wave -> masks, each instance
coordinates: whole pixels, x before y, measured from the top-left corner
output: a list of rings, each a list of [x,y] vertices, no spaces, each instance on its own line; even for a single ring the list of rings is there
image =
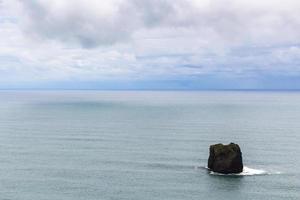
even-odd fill
[[[275,171],[269,171],[262,169],[256,169],[245,166],[244,165],[243,171],[241,173],[233,174],[224,174],[211,171],[209,168],[205,167],[196,167],[197,169],[200,168],[204,169],[209,170],[209,174],[213,175],[228,176],[247,176],[262,175],[266,175],[281,174],[281,172]]]

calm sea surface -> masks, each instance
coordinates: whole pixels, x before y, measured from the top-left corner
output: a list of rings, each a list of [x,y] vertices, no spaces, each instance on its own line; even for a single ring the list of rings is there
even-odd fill
[[[300,199],[300,92],[144,92],[128,91],[124,92],[72,91],[0,91],[0,200],[7,200],[139,200],[173,200],[226,199],[256,200]],[[248,171],[244,176],[223,176],[208,173],[204,168],[207,162],[209,144],[234,142],[239,143],[243,153],[244,163]]]

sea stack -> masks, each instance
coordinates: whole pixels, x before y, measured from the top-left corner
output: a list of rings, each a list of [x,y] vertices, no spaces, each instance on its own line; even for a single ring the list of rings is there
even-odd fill
[[[210,148],[210,152],[208,162],[208,168],[214,172],[216,172],[226,174],[230,174],[239,173],[243,171],[243,168],[242,153],[238,144],[231,143],[227,145],[219,144],[211,145]]]

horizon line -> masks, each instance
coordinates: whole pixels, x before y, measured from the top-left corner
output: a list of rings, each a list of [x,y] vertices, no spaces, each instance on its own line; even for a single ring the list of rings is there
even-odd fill
[[[205,91],[250,91],[248,92],[254,91],[258,91],[256,92],[263,91],[268,91],[273,92],[271,91],[277,92],[275,91],[281,92],[285,92],[283,91],[290,92],[300,92],[300,89],[107,89],[79,88],[32,88],[0,88],[0,91],[188,91],[196,91],[194,92],[200,91],[198,92]]]

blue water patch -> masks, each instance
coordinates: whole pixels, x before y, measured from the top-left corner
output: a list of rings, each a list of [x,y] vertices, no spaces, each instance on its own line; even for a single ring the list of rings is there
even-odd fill
[[[195,92],[113,91],[1,91],[0,96],[0,199],[45,200],[90,200],[109,199],[148,200],[239,199],[248,200],[259,199],[300,199],[299,147],[300,139],[300,92],[221,92]],[[209,172],[196,166],[206,166],[209,152],[209,145],[220,142],[225,143],[234,142],[239,144],[243,152],[244,172],[237,176],[226,176]]]

